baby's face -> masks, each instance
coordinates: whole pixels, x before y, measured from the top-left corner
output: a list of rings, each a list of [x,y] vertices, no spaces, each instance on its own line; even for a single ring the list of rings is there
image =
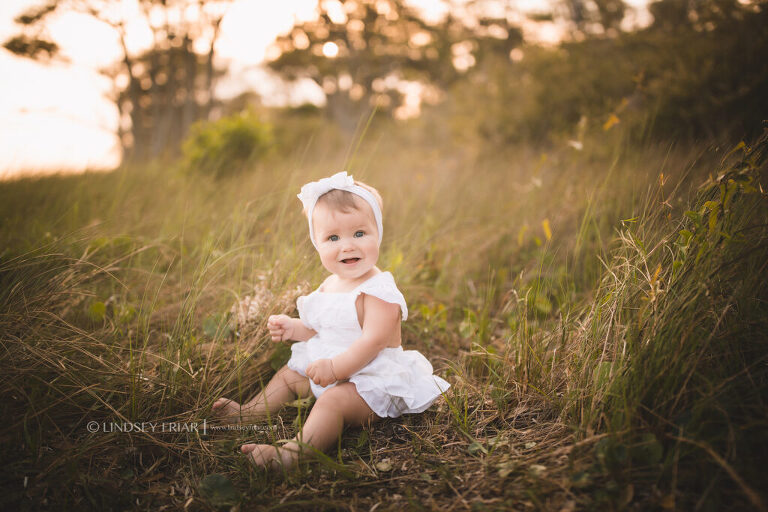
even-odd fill
[[[346,280],[354,280],[364,276],[373,269],[377,261],[379,253],[378,242],[378,232],[373,212],[368,204],[363,200],[357,201],[358,209],[354,209],[347,212],[332,210],[323,204],[316,205],[313,214],[313,229],[318,252],[324,267],[330,272]]]

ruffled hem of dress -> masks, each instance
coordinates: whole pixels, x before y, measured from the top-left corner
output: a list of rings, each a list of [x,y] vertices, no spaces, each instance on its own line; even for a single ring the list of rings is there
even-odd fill
[[[440,395],[450,388],[450,384],[439,377],[433,375],[428,378],[424,378],[422,383],[423,387],[415,393],[401,394],[381,388],[381,383],[377,383],[375,378],[368,375],[356,374],[348,380],[355,384],[358,393],[378,417],[398,417],[404,414],[410,414],[421,413],[430,407]]]
[[[403,351],[402,347],[385,349],[371,363],[349,378],[356,387],[357,392],[379,417],[397,417],[406,413],[420,413],[430,407],[439,396],[450,388],[450,384],[432,373],[432,366],[422,354],[415,350]],[[307,343],[302,342],[292,345],[292,356],[286,366],[304,376],[306,367],[310,361],[307,352]],[[313,394],[318,397],[325,391],[336,384],[322,387],[310,382]]]

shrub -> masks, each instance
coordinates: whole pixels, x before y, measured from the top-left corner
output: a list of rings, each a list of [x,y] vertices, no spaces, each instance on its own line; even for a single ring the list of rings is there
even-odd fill
[[[566,137],[580,138],[585,130],[603,133],[617,124],[639,139],[664,140],[671,137],[681,140],[756,137],[768,112],[768,74],[763,63],[768,57],[768,33],[764,28],[768,19],[768,9],[742,6],[713,23],[709,29],[684,26],[668,29],[660,22],[640,31],[624,33],[615,38],[594,37],[581,41],[565,42],[555,48],[525,47],[523,59],[512,63],[505,57],[487,66],[480,66],[454,85],[446,103],[458,139],[500,147],[516,142],[556,141]]]
[[[189,135],[182,145],[183,167],[187,172],[198,172],[219,178],[236,174],[242,171],[247,165],[265,157],[271,150],[273,143],[272,125],[261,121],[253,111],[247,111],[212,122],[198,122],[191,127]]]

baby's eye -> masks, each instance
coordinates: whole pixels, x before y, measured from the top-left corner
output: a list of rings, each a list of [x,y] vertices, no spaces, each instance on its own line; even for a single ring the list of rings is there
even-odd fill
[[[361,230],[359,230],[354,233],[354,237],[360,238],[358,237],[363,237],[365,233]]]
[[[335,235],[330,235],[328,238],[329,241],[334,241],[334,242],[339,240],[339,236],[334,234]]]

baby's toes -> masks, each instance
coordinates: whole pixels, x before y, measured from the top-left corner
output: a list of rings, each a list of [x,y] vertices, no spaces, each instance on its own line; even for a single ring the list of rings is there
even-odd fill
[[[274,447],[270,445],[245,445],[241,448],[245,454],[246,453],[253,463],[259,466],[271,468],[274,466],[276,451]]]
[[[216,414],[222,415],[234,413],[238,411],[237,403],[232,400],[224,398],[219,398],[213,405],[212,409]]]

